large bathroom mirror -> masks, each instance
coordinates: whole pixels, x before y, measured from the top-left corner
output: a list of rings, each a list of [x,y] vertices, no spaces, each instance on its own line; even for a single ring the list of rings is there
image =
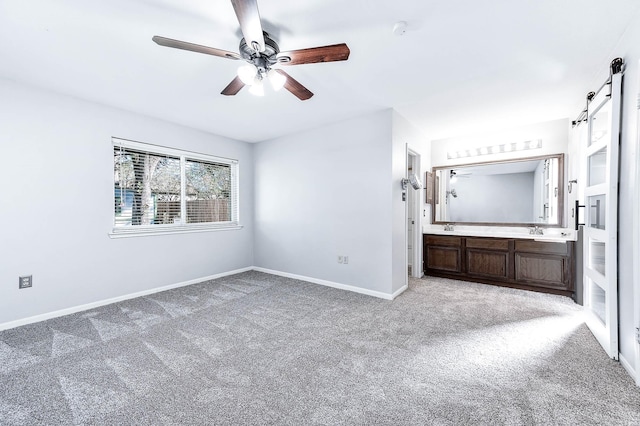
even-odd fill
[[[564,206],[564,154],[526,158],[514,160],[433,167],[434,177],[433,181],[434,199],[432,204],[434,223],[445,223],[522,226],[562,226]]]

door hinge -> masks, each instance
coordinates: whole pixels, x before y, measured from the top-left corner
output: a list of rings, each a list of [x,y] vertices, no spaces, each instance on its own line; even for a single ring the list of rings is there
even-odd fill
[[[637,343],[639,343],[640,345],[640,328],[636,328],[635,331],[635,335]]]

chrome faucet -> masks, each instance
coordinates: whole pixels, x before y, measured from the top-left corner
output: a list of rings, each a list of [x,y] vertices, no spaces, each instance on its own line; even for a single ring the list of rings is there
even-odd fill
[[[543,235],[543,229],[536,225],[537,226],[529,228],[529,234],[536,235]]]
[[[453,225],[449,224],[445,224],[444,227],[444,231],[454,231],[454,229]]]

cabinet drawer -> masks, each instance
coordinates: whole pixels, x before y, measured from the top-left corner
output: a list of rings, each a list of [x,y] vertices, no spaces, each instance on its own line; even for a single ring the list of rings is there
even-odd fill
[[[505,239],[481,238],[466,238],[466,248],[476,248],[498,250],[503,250],[507,251],[509,248],[509,240]]]
[[[515,240],[515,252],[521,252],[538,253],[553,254],[565,256],[570,254],[570,243],[554,242],[547,242],[528,240]]]
[[[425,239],[427,245],[434,246],[449,246],[462,247],[462,237],[445,236],[427,235],[426,234]]]

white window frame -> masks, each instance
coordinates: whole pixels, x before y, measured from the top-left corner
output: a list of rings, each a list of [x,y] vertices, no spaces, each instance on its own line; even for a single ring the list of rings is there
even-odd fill
[[[123,139],[112,137],[113,148],[120,147],[144,152],[156,155],[166,155],[180,158],[181,168],[181,187],[182,191],[181,202],[182,221],[187,216],[184,214],[186,202],[184,195],[185,189],[185,160],[193,160],[230,165],[231,169],[231,188],[232,220],[224,222],[143,225],[120,227],[115,226],[116,215],[113,202],[115,194],[113,192],[110,204],[112,213],[112,231],[108,234],[112,238],[119,238],[182,233],[235,230],[244,228],[240,223],[239,214],[240,210],[239,201],[239,164],[238,160],[204,154]],[[111,179],[113,184],[113,176]]]

